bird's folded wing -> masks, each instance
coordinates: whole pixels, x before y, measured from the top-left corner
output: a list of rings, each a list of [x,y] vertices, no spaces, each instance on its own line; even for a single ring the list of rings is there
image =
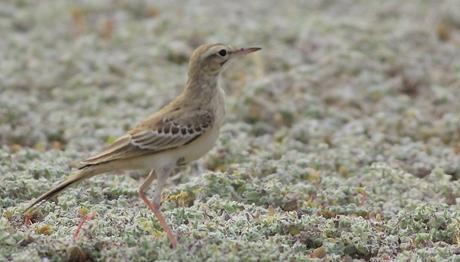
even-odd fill
[[[112,144],[100,153],[87,159],[81,163],[83,167],[90,165],[105,163],[111,161],[131,158],[149,154],[153,154],[162,151],[179,147],[187,144],[193,141],[199,137],[212,127],[214,120],[213,115],[207,111],[197,111],[187,113],[173,112],[167,113],[160,118],[154,118],[141,124],[123,136],[118,139]]]

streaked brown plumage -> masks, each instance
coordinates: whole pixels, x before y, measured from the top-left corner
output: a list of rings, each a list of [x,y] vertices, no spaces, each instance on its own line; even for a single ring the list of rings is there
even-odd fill
[[[125,170],[140,169],[151,170],[149,174],[139,191],[139,195],[157,217],[166,233],[174,248],[177,244],[176,238],[167,224],[159,209],[161,193],[168,177],[174,168],[179,164],[184,164],[199,158],[211,149],[216,140],[225,115],[225,109],[224,92],[217,84],[218,75],[230,61],[237,57],[259,50],[261,48],[245,48],[237,49],[221,44],[201,45],[193,52],[189,64],[188,78],[185,89],[179,96],[157,112],[153,114],[99,153],[81,162],[81,166],[77,172],[50,190],[31,202],[24,212],[28,212],[40,203],[49,199],[70,186],[82,180],[99,174],[116,170]],[[145,193],[155,177],[156,172],[157,184],[153,203],[147,199]]]

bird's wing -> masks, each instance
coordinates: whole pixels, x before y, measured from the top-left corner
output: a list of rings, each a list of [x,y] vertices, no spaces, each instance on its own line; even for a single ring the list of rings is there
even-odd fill
[[[198,110],[187,112],[176,110],[159,115],[155,115],[139,125],[125,135],[121,137],[100,153],[87,159],[81,163],[82,167],[104,163],[111,161],[131,158],[175,148],[188,144],[204,134],[207,130],[211,128],[214,122],[214,116],[210,111]]]

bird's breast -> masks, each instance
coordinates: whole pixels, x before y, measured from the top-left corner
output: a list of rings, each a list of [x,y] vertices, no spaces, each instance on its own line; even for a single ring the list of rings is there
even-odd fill
[[[180,152],[179,158],[183,158],[185,163],[196,160],[200,158],[209,151],[211,150],[218,138],[220,132],[220,128],[224,123],[226,111],[225,104],[225,95],[224,91],[220,88],[218,88],[218,93],[211,101],[211,105],[210,105],[215,116],[215,120],[211,128],[206,132],[198,138],[191,143],[183,147]]]
[[[213,101],[215,110],[216,124],[217,126],[218,124],[219,128],[224,124],[226,112],[225,97],[225,92],[222,88],[218,87],[218,93]]]
[[[179,151],[177,155],[178,159],[182,159],[184,163],[187,163],[199,159],[209,151],[211,150],[219,136],[220,126],[213,126],[212,128],[192,142],[182,147]]]

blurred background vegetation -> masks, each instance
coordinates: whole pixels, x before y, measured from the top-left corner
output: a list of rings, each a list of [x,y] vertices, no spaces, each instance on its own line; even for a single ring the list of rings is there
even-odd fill
[[[362,0],[318,1],[83,1],[0,1],[0,260],[27,261],[78,259],[151,261],[156,260],[276,260],[303,261],[311,259],[343,260],[458,260],[460,252],[460,121],[460,3],[456,0],[366,1]],[[136,196],[144,173],[127,171],[120,176],[102,176],[93,178],[59,196],[56,201],[44,204],[28,226],[23,223],[21,212],[26,203],[69,174],[75,162],[95,152],[177,95],[184,86],[189,55],[199,44],[215,42],[245,46],[260,45],[263,50],[232,66],[222,76],[222,84],[228,95],[228,119],[216,147],[198,163],[180,171],[171,181],[163,196],[163,210],[170,224],[179,235],[180,248],[172,250],[158,223]],[[78,240],[71,236],[82,217],[93,211],[97,215],[85,224]]]

